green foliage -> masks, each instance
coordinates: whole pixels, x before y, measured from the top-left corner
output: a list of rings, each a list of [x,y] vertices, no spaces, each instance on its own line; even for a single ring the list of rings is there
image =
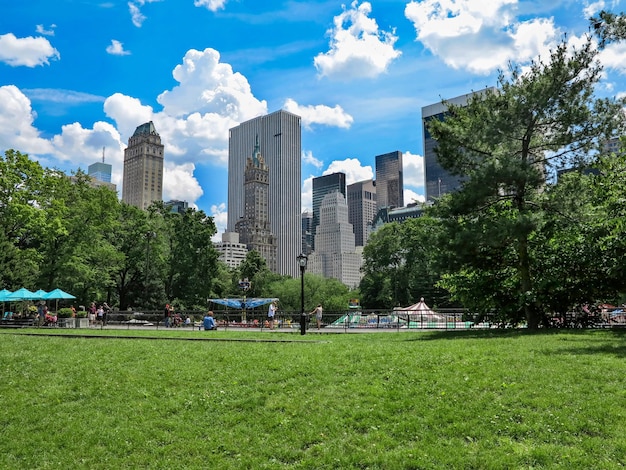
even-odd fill
[[[553,300],[546,289],[548,277],[541,269],[550,267],[540,259],[545,243],[561,236],[556,232],[543,231],[557,225],[555,213],[547,214],[544,194],[547,173],[560,168],[579,165],[589,160],[593,152],[601,152],[606,140],[626,131],[621,100],[595,99],[594,92],[602,71],[596,60],[598,52],[589,38],[579,49],[571,49],[565,40],[552,51],[547,62],[535,61],[525,73],[513,66],[508,77],[501,75],[499,91],[487,90],[472,97],[466,106],[448,105],[448,114],[442,121],[432,120],[428,128],[438,142],[437,155],[442,166],[451,173],[465,178],[461,189],[444,197],[437,205],[435,214],[442,222],[447,242],[447,273],[439,285],[453,293],[453,298],[469,308],[484,309],[491,308],[504,315],[514,324],[523,317],[530,328],[538,327],[554,307],[567,308],[574,298]],[[595,298],[591,291],[586,299],[591,303]]]
[[[57,316],[60,318],[72,318],[73,316],[73,312],[71,308],[59,308],[57,312]]]

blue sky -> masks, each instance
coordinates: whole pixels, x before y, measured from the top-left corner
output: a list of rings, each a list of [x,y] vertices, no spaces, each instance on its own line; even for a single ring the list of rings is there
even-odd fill
[[[213,216],[221,233],[226,225],[228,129],[257,116],[284,108],[303,117],[302,209],[311,208],[311,178],[338,171],[346,172],[348,184],[374,177],[374,156],[399,149],[404,154],[405,202],[423,199],[421,107],[495,84],[498,71],[507,69],[509,61],[521,65],[543,56],[565,35],[574,45],[588,30],[587,18],[602,9],[621,12],[626,1],[556,0],[375,0],[367,1],[201,0],[84,0],[26,1],[0,0],[0,152],[12,148],[29,154],[44,165],[70,172],[101,160],[103,146],[107,163],[113,164],[113,181],[121,192],[124,147],[137,126],[152,119],[165,145],[164,200],[181,199]],[[625,91],[626,45],[613,45],[601,54],[605,72],[601,92],[616,95]]]

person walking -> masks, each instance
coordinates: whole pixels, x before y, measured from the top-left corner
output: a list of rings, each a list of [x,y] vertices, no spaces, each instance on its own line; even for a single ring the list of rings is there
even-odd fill
[[[316,305],[318,306],[309,314],[315,314],[316,323],[317,325],[317,329],[321,329],[323,308],[321,304]]]
[[[275,313],[277,309],[275,302],[271,302],[268,309],[268,315],[269,329],[273,331],[274,325]]]

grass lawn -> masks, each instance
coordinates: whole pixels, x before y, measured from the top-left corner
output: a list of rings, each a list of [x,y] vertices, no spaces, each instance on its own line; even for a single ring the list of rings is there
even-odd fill
[[[227,331],[90,331],[86,334],[145,335],[143,339],[103,337],[70,337],[23,334],[42,330],[0,330],[0,469],[115,469],[126,468],[177,469],[257,469],[270,468],[349,469],[503,469],[536,468],[601,469],[624,468],[626,461],[626,331],[565,331],[534,334],[524,331],[410,332],[399,333],[310,335]],[[226,341],[182,341],[195,338],[212,338]],[[240,341],[266,339],[277,341]]]

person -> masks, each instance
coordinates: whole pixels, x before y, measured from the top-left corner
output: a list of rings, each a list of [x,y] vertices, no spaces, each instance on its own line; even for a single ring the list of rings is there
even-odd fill
[[[204,330],[216,330],[217,328],[215,321],[213,317],[213,313],[212,311],[208,311],[205,316],[203,320],[203,324]]]
[[[316,305],[318,306],[309,314],[315,314],[315,317],[318,330],[319,329],[321,328],[322,319],[322,315],[323,309],[321,304]]]
[[[95,302],[91,302],[88,315],[90,327],[95,325],[97,308],[96,307]]]
[[[268,309],[268,315],[269,329],[273,329],[274,327],[274,323],[275,313],[277,309],[275,302],[271,302]]]
[[[111,307],[106,303],[108,302],[104,302],[102,307],[103,311],[103,325],[106,325],[107,321],[108,315],[111,311]]]
[[[96,311],[96,323],[100,325],[102,328],[104,325],[104,310],[102,305],[99,305]]]
[[[169,304],[166,304],[164,311],[164,321],[165,327],[169,327],[170,325],[170,321],[171,313],[173,309]]]

